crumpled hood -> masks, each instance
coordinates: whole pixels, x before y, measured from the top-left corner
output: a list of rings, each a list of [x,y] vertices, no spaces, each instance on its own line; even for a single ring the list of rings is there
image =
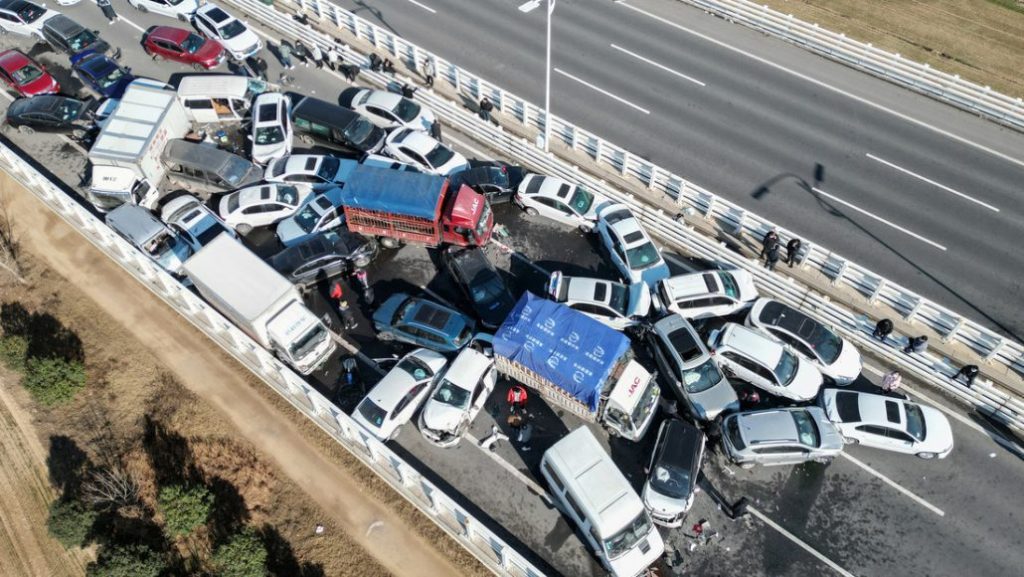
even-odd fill
[[[435,431],[454,432],[462,421],[465,415],[465,411],[440,402],[429,400],[422,410],[422,422],[428,428]]]

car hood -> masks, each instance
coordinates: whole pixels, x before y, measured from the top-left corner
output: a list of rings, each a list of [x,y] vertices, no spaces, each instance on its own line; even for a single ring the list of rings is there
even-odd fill
[[[629,290],[630,298],[627,312],[627,316],[634,317],[642,317],[647,316],[651,306],[651,292],[649,287],[646,283],[643,282],[629,286]]]
[[[671,273],[662,256],[662,259],[659,263],[644,270],[640,274],[640,281],[647,283],[648,287],[655,286],[658,281],[664,279],[669,278]]]
[[[675,516],[687,511],[692,503],[693,492],[687,498],[679,499],[673,498],[663,494],[653,489],[649,481],[645,483],[642,494],[644,504],[647,509],[658,516],[663,517]]]
[[[422,422],[427,428],[435,431],[454,432],[466,416],[465,411],[443,403],[431,400],[428,400],[422,410]]]
[[[723,378],[720,382],[708,389],[699,393],[693,393],[688,395],[694,410],[699,418],[706,421],[711,421],[717,418],[721,413],[739,410],[739,401],[735,391],[727,379]]]
[[[652,526],[651,532],[640,542],[641,546],[646,541],[646,553],[639,545],[616,559],[608,561],[614,575],[630,576],[638,574],[655,562],[664,552],[664,543],[658,530]]]
[[[260,42],[258,37],[252,30],[247,28],[245,32],[228,40],[218,39],[218,41],[231,51],[244,51],[251,47],[256,45]]]
[[[843,437],[837,426],[830,422],[823,423],[819,422],[818,425],[821,437],[819,447],[819,451],[831,451],[837,453],[843,449],[844,445]]]
[[[954,440],[950,423],[943,413],[932,407],[918,405],[923,413],[925,421],[925,440],[918,446],[918,452],[931,452],[941,454],[947,453],[954,447]]]
[[[224,51],[224,47],[216,41],[207,41],[193,56],[194,59],[201,62],[209,62],[217,59]]]
[[[813,399],[818,393],[823,381],[821,373],[809,362],[800,357],[796,357],[799,359],[797,372],[792,381],[788,386],[782,388],[782,396],[795,400],[802,401]]]
[[[301,228],[292,216],[280,221],[276,229],[276,233],[281,243],[287,247],[296,244],[307,237],[309,234]]]
[[[843,346],[839,356],[834,363],[824,368],[823,372],[835,380],[840,384],[848,384],[857,378],[860,374],[862,370],[862,361],[861,354],[851,342],[844,340]]]
[[[759,295],[752,276],[748,274],[734,274],[732,275],[736,282],[739,293],[739,300],[746,302],[752,301],[757,299]]]

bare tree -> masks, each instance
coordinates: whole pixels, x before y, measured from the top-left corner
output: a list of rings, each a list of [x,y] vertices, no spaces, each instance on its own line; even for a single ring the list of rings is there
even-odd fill
[[[98,469],[92,472],[89,478],[82,486],[82,496],[85,501],[96,507],[104,508],[108,507],[116,509],[135,507],[139,502],[139,487],[135,480],[127,470],[120,466]]]
[[[10,214],[5,193],[0,192],[0,270],[5,271],[15,278],[20,284],[28,284],[24,278],[20,258],[20,244]]]

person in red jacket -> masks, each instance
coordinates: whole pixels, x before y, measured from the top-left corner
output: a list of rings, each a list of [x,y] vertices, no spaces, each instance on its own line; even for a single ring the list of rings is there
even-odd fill
[[[507,401],[510,406],[510,412],[513,412],[517,410],[524,410],[527,402],[527,391],[522,385],[515,385],[509,388],[507,396]]]

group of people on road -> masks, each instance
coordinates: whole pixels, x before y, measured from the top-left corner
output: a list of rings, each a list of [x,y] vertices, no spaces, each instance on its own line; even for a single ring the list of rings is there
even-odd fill
[[[774,270],[775,266],[781,259],[781,242],[776,231],[772,229],[765,234],[762,240],[762,250],[759,257],[764,259],[764,267],[770,270]],[[786,244],[786,255],[785,262],[791,269],[797,261],[802,246],[802,242],[799,238],[793,237]]]

